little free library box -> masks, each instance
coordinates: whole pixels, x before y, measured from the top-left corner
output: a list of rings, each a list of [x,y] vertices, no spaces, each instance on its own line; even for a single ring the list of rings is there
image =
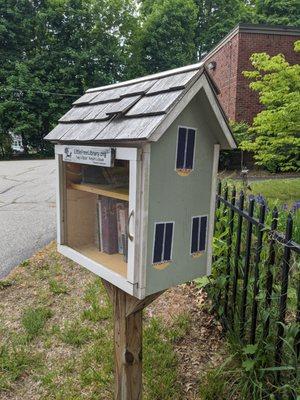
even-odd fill
[[[59,121],[58,125],[45,137],[54,142],[58,169],[57,207],[58,211],[58,249],[63,254],[134,297],[141,299],[170,287],[210,273],[212,253],[211,249],[213,229],[216,177],[220,149],[235,149],[235,143],[217,98],[217,88],[201,63],[125,82],[88,90]]]

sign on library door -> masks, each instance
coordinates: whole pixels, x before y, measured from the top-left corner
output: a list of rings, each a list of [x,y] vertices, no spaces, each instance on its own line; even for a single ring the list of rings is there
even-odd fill
[[[114,166],[115,153],[115,149],[111,148],[103,148],[87,146],[65,146],[63,156],[63,161],[71,162],[76,163],[81,163],[105,167],[110,167]]]

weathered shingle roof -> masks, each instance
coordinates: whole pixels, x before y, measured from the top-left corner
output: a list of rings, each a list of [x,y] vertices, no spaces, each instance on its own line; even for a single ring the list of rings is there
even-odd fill
[[[73,103],[73,108],[60,118],[58,125],[46,136],[45,140],[62,141],[96,141],[116,139],[130,140],[147,139],[168,113],[181,99],[203,72],[202,64],[196,64],[191,66],[165,72],[134,80],[89,90],[81,97]]]

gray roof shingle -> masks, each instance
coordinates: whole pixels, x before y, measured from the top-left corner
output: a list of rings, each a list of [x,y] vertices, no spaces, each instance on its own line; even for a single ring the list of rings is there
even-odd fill
[[[142,78],[141,79],[89,90],[73,103],[73,108],[60,118],[59,123],[45,138],[46,140],[65,141],[122,140],[147,139],[168,113],[190,88],[203,71],[201,64],[197,64],[186,70],[180,69]]]
[[[183,91],[182,89],[178,91],[174,91],[161,93],[149,96],[145,96],[139,101],[131,108],[129,110],[124,116],[142,116],[147,115],[162,114],[166,113],[170,106],[179,98]]]

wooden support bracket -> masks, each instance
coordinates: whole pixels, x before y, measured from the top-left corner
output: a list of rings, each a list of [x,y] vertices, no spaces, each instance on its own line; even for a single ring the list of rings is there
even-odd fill
[[[114,313],[114,330],[115,386],[115,400],[142,400],[142,310],[164,292],[161,292],[151,295],[142,300],[136,299],[110,283],[102,279],[104,286],[113,305]]]

